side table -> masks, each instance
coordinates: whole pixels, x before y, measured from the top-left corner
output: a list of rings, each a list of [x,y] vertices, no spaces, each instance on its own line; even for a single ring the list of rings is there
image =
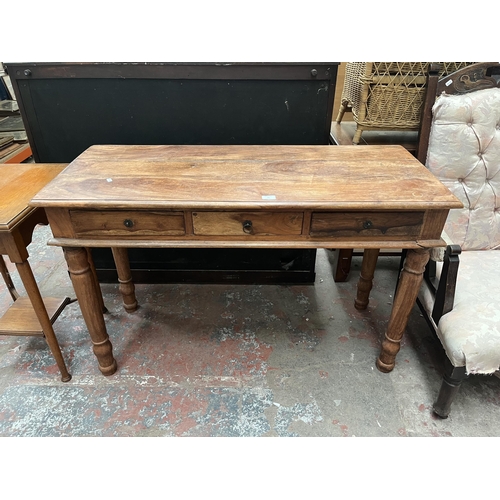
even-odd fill
[[[52,325],[67,304],[71,302],[70,297],[58,298],[42,298],[41,294],[29,263],[27,247],[31,242],[34,228],[38,224],[48,224],[44,209],[29,207],[28,203],[38,191],[54,178],[65,168],[66,164],[10,164],[0,166],[0,270],[14,303],[0,319],[0,335],[44,336],[59,368],[63,383],[72,379],[67,369]],[[14,263],[26,290],[27,297],[20,297],[15,288],[2,256],[7,255],[12,263]]]

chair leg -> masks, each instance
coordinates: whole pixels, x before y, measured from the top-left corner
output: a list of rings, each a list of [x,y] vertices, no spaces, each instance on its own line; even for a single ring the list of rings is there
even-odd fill
[[[334,276],[334,282],[343,282],[347,281],[350,272],[353,249],[337,249],[338,255],[336,262]]]
[[[348,107],[347,101],[346,103],[342,103],[339,109],[338,116],[337,114],[336,122],[340,124],[346,111]]]
[[[467,378],[465,367],[456,367],[452,365],[450,361],[446,357],[446,365],[441,387],[438,397],[433,407],[433,410],[436,415],[444,419],[448,417],[451,409],[451,406],[463,380]]]
[[[363,130],[363,128],[362,128],[358,125],[352,141],[353,146],[354,145],[359,145],[359,141],[360,142]]]

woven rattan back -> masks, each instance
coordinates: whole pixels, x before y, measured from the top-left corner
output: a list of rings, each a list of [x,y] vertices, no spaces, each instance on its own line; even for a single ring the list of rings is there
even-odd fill
[[[342,109],[336,121],[340,123],[345,108],[351,108],[358,130],[354,142],[358,143],[363,129],[405,130],[418,130],[425,96],[426,81],[429,62],[347,62],[344,86],[341,99]],[[442,62],[440,77],[444,76],[472,63],[466,62]]]

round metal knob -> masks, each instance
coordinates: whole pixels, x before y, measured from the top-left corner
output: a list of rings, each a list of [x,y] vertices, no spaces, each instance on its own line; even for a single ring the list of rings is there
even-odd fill
[[[24,75],[27,76],[31,76],[32,73],[30,69],[25,69],[24,71]]]
[[[311,76],[316,77],[318,73],[319,72],[315,69],[312,69],[311,72]]]
[[[132,228],[134,226],[134,222],[130,219],[125,219],[123,223],[125,227],[130,228]]]
[[[374,226],[373,225],[372,221],[368,220],[367,220],[363,222],[363,228],[366,229],[370,229]]]
[[[243,223],[243,231],[248,234],[251,234],[252,232],[252,221],[248,220],[245,220]]]

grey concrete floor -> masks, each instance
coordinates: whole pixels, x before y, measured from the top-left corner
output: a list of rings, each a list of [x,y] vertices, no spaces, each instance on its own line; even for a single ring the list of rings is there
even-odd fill
[[[349,282],[333,283],[329,251],[318,251],[315,286],[233,285],[136,285],[140,309],[129,315],[123,309],[116,284],[101,285],[107,308],[106,323],[118,364],[118,372],[109,378],[100,375],[77,302],[66,307],[54,326],[73,380],[62,383],[54,361],[43,338],[0,337],[0,436],[318,436],[322,437],[463,436],[500,436],[500,378],[475,376],[464,382],[447,421],[434,416],[431,409],[441,382],[439,346],[415,305],[394,370],[386,375],[376,369],[375,362],[389,317],[399,262],[399,257],[380,257],[369,307],[363,313],[352,307],[361,259],[355,256]],[[39,225],[29,248],[31,264],[43,295],[74,297],[61,249],[46,245],[51,229]],[[0,288],[0,312],[5,311],[11,301],[3,282]],[[7,262],[19,291],[24,291],[13,265]]]

